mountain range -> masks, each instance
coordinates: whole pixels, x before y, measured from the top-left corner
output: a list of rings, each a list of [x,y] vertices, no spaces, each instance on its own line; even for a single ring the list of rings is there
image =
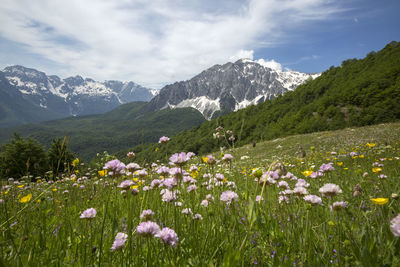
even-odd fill
[[[91,79],[78,76],[61,79],[57,76],[53,75],[48,76],[43,72],[17,65],[6,67],[0,74],[0,94],[2,97],[0,100],[0,127],[4,127],[22,124],[31,123],[71,116],[75,116],[104,113],[113,109],[124,103],[136,101],[149,101],[157,92],[157,90],[152,90],[141,86],[133,82],[110,81],[98,82]]]
[[[223,65],[216,65],[204,71],[187,81],[183,81],[168,85],[161,89],[158,95],[153,98],[145,108],[148,111],[154,111],[169,107],[174,108],[191,107],[196,109],[201,112],[206,119],[210,119],[229,112],[234,111],[272,99],[277,96],[293,90],[299,85],[308,80],[312,80],[321,74],[307,74],[291,70],[283,71],[279,69],[273,69],[264,66],[250,59],[241,59],[233,63],[229,62]]]
[[[55,119],[71,116],[78,116],[105,113],[125,103],[140,101],[150,102],[142,108],[144,112],[152,112],[166,108],[179,108],[190,107],[196,109],[208,120],[217,116],[268,100],[293,90],[299,85],[318,76],[319,74],[312,75],[289,70],[285,71],[269,68],[248,59],[242,59],[233,63],[229,62],[223,65],[216,65],[202,72],[189,80],[179,82],[163,87],[160,91],[148,89],[133,82],[110,81],[100,82],[78,76],[62,79],[54,75],[48,76],[43,72],[17,65],[6,67],[0,74],[0,93],[3,97],[0,101],[0,127],[6,127]]]

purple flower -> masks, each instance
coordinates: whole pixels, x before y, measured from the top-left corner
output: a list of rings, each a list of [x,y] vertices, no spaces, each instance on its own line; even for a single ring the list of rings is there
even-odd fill
[[[236,201],[238,200],[238,196],[235,192],[228,190],[229,191],[222,192],[221,197],[220,195],[220,200],[224,202],[228,205],[230,205],[232,201]]]
[[[206,159],[206,163],[210,165],[214,165],[216,163],[216,159],[211,155],[207,155]]]
[[[181,168],[171,168],[169,172],[169,174],[175,178],[175,179],[180,180],[178,179],[182,178],[183,174],[184,174]]]
[[[137,163],[130,163],[126,166],[126,170],[127,169],[132,172],[133,172],[141,168]]]
[[[116,236],[111,248],[112,251],[121,249],[125,244],[127,240],[128,236],[127,234],[119,232]]]
[[[160,175],[162,176],[166,176],[169,175],[170,170],[171,169],[165,166],[160,166],[157,170],[156,172]]]
[[[357,152],[350,152],[350,156],[353,157],[357,156]]]
[[[135,153],[133,152],[128,152],[127,155],[128,158],[134,158],[135,157]]]
[[[182,210],[182,214],[189,215],[193,214],[192,210],[190,209],[192,208],[186,208]]]
[[[325,163],[327,164],[322,164],[320,167],[320,171],[326,173],[324,172],[329,172],[334,170],[333,164],[331,163]]]
[[[160,230],[160,228],[158,224],[154,222],[150,221],[146,221],[141,223],[136,227],[137,233],[145,237],[151,237],[157,234]]]
[[[127,180],[123,181],[120,185],[116,186],[123,189],[127,189],[134,185],[134,182],[130,180]]]
[[[160,239],[163,243],[171,246],[174,247],[177,245],[179,239],[175,231],[174,230],[167,227],[164,227],[163,229],[158,232],[155,236],[156,237],[160,238]]]
[[[302,198],[306,201],[306,202],[311,204],[312,205],[318,205],[322,204],[322,199],[319,197],[315,195],[307,195]]]
[[[340,193],[342,193],[342,191],[338,185],[330,183],[327,183],[319,189],[319,191],[324,197],[329,196],[334,196]]]
[[[400,212],[395,218],[391,220],[391,225],[390,227],[394,235],[394,236],[399,237],[400,235]]]
[[[176,193],[167,189],[166,189],[162,195],[162,201],[165,202],[170,202],[177,199]]]
[[[163,136],[159,139],[159,143],[161,144],[165,144],[169,142],[170,140],[171,139],[165,136]]]
[[[289,189],[289,186],[287,182],[285,181],[281,181],[278,183],[278,187],[286,189]]]
[[[187,192],[191,193],[189,192],[196,190],[197,190],[197,186],[195,185],[191,185],[186,188]]]
[[[136,173],[136,175],[140,176],[138,177],[143,177],[148,175],[147,171],[144,169],[140,170],[139,169]]]
[[[204,207],[208,207],[209,203],[209,201],[207,200],[203,200],[200,205]]]
[[[170,164],[173,165],[181,166],[185,165],[188,160],[190,159],[190,154],[189,156],[184,152],[180,152],[182,153],[176,153],[172,155],[169,159],[170,160]]]
[[[158,179],[154,179],[153,181],[152,179],[151,186],[152,188],[156,188],[157,187],[161,184],[162,184],[162,181]]]
[[[163,185],[167,187],[168,189],[172,189],[173,187],[177,185],[177,180],[173,178],[167,178],[169,179],[166,179],[163,181]]]
[[[230,154],[224,154],[223,159],[222,157],[222,161],[229,162],[233,160],[233,156]]]
[[[113,173],[118,175],[119,174],[123,174],[126,166],[125,165],[125,164],[121,162],[117,159],[115,159],[110,161],[109,161],[105,164],[104,169],[106,169],[113,172]]]
[[[293,190],[293,193],[299,195],[307,195],[308,193],[307,189],[305,187],[299,186],[297,188],[296,186]]]
[[[310,176],[310,178],[315,178],[313,179],[320,177],[324,176],[323,175],[323,172],[319,171],[315,172],[312,172]]]
[[[140,216],[140,219],[147,221],[151,219],[151,217],[155,214],[152,210],[148,209],[149,210],[143,210]]]
[[[260,195],[257,195],[255,199],[257,203],[258,202],[260,202],[265,199]]]
[[[331,208],[331,210],[339,211],[340,210],[347,207],[347,202],[341,201],[336,201],[338,202],[334,202],[330,208]]]
[[[216,179],[221,181],[225,179],[224,175],[219,173],[218,173],[215,175]]]
[[[95,209],[94,208],[90,208],[86,210],[81,213],[80,218],[90,219],[95,218],[97,213]]]

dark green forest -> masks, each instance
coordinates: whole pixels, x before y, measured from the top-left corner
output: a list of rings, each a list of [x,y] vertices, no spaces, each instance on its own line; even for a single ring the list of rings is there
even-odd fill
[[[46,147],[49,147],[52,139],[59,138],[68,137],[69,141],[69,148],[76,153],[78,157],[86,160],[90,160],[99,152],[107,151],[110,153],[114,153],[123,149],[145,143],[157,141],[163,135],[172,135],[184,130],[200,124],[205,120],[199,111],[191,108],[169,110],[171,109],[166,109],[150,113],[142,113],[142,107],[147,103],[143,102],[135,102],[122,105],[110,112],[104,114],[79,117],[72,117],[64,119],[49,121],[36,124],[20,126],[1,130],[0,137],[0,143],[8,143],[14,133],[20,133],[22,137],[33,138]]]
[[[181,151],[192,151],[198,154],[203,154],[218,150],[220,146],[229,147],[233,145],[239,146],[253,142],[258,142],[291,135],[338,129],[348,127],[369,125],[400,120],[400,42],[392,42],[379,52],[371,52],[363,59],[350,59],[345,61],[338,67],[331,67],[319,77],[300,86],[295,90],[272,100],[231,113],[182,132],[172,137],[170,143],[166,146],[161,146],[156,154],[155,151],[159,144],[145,144],[121,151],[118,156],[123,157],[128,150],[135,152],[139,161],[152,161],[158,159],[165,159],[166,152],[171,153]],[[232,130],[236,139],[234,143],[230,142],[227,138],[214,139],[213,134],[217,126],[223,126],[225,130]]]

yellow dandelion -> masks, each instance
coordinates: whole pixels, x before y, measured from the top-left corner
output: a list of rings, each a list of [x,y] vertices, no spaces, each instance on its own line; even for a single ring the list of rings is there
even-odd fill
[[[57,191],[57,188],[53,188],[52,191],[55,192]]]
[[[32,194],[29,194],[23,197],[18,201],[21,203],[26,203],[30,201],[32,197]]]
[[[208,158],[206,157],[202,157],[202,161],[205,163],[207,163]]]
[[[23,188],[25,186],[23,184],[21,185],[16,186],[19,188]]]
[[[342,166],[343,164],[343,162],[337,162],[338,167],[339,166]]]
[[[380,205],[384,205],[388,202],[388,198],[373,198],[369,199],[375,204]]]
[[[304,176],[309,177],[313,172],[314,171],[308,170],[301,172]]]
[[[360,155],[359,158],[364,158],[364,155]]]
[[[79,158],[77,158],[72,161],[72,166],[74,167],[78,165],[80,161],[79,162]]]
[[[102,171],[98,171],[98,174],[103,177],[107,175],[107,170],[100,170]]]
[[[373,169],[372,167],[372,171],[375,173],[378,173],[382,171],[382,168],[378,167],[374,167]]]
[[[376,146],[376,143],[367,143],[366,146],[369,146],[367,147],[371,148]]]

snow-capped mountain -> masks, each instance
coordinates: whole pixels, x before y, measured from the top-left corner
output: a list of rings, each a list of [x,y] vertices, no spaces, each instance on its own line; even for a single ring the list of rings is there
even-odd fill
[[[309,79],[313,79],[319,76],[319,73],[314,75],[302,73],[295,71],[285,71],[265,67],[255,61],[247,59],[241,59],[233,63],[229,62],[223,65],[216,65],[204,71],[198,75],[187,81],[183,81],[168,85],[161,89],[158,95],[153,98],[146,106],[147,110],[151,111],[166,108],[192,107],[200,111],[206,119],[210,119],[218,112],[225,112],[234,111],[268,100],[292,90]]]
[[[80,76],[70,77],[65,79],[61,79],[57,76],[52,75],[48,76],[43,72],[17,65],[6,67],[2,72],[8,83],[20,93],[19,96],[33,105],[38,107],[54,115],[49,117],[54,118],[66,117],[73,115],[84,115],[108,112],[121,104],[136,101],[148,101],[154,96],[157,91],[143,87],[133,82],[107,81],[103,82],[99,82],[89,78],[84,79]],[[1,91],[5,88],[0,88]]]

